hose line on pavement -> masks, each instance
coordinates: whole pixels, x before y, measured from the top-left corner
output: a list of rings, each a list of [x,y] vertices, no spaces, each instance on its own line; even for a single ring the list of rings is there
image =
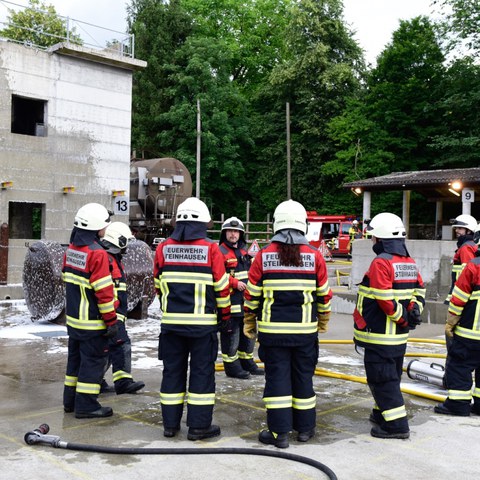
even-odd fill
[[[129,447],[112,447],[74,443],[62,441],[59,436],[47,435],[50,427],[46,424],[42,424],[36,429],[25,434],[24,438],[25,442],[29,445],[41,444],[63,449],[98,453],[136,455],[151,455],[164,454],[169,455],[210,454],[214,455],[229,454],[254,455],[280,458],[305,464],[313,467],[321,471],[331,480],[338,480],[336,474],[327,466],[322,463],[310,458],[279,451],[249,448],[163,448]]]

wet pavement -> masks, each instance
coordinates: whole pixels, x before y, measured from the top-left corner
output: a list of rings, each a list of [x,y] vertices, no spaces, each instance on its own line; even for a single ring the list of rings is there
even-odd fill
[[[315,437],[307,443],[299,443],[292,433],[289,448],[282,450],[260,444],[257,439],[259,430],[265,427],[266,416],[262,400],[263,376],[240,380],[227,378],[222,371],[217,372],[217,397],[213,421],[222,427],[221,437],[195,442],[187,441],[187,428],[183,422],[180,434],[174,439],[164,439],[158,392],[161,378],[161,366],[157,358],[157,342],[159,323],[156,306],[151,307],[147,320],[130,320],[128,327],[132,341],[134,378],[146,382],[146,388],[136,395],[103,394],[100,398],[102,405],[113,407],[114,415],[110,418],[81,420],[63,412],[62,399],[63,381],[67,350],[65,327],[46,322],[31,322],[23,301],[0,303],[0,444],[2,451],[2,478],[21,480],[40,476],[50,480],[65,479],[201,479],[317,479],[329,478],[324,473],[309,465],[292,460],[248,454],[231,453],[231,448],[292,454],[324,463],[340,479],[425,479],[469,478],[477,475],[480,458],[478,447],[480,417],[450,417],[433,414],[434,400],[411,394],[404,394],[412,436],[407,440],[384,440],[371,437],[368,417],[373,403],[366,384],[330,376],[315,376],[314,383],[317,396],[317,428]],[[350,315],[334,314],[331,321],[329,332],[322,336],[318,367],[354,378],[364,376],[362,358],[348,342],[353,335]],[[42,445],[26,445],[23,435],[44,423],[50,426],[50,435],[61,437],[63,447],[89,446],[168,449],[165,454],[113,454],[79,451]],[[431,359],[422,355],[445,353],[444,345],[411,342],[406,363],[418,357],[423,362],[445,363],[443,359]],[[423,394],[443,397],[446,391],[409,379],[405,373],[403,385]],[[443,339],[443,326],[433,324],[420,326],[411,336],[426,339]],[[211,454],[211,448],[226,449],[226,453]],[[180,449],[193,449],[196,454],[188,455]],[[340,340],[346,343],[326,343]]]

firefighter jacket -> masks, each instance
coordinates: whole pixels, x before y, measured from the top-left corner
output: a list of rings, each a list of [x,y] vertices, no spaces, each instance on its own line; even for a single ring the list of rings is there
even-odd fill
[[[123,265],[118,255],[108,253],[111,275],[114,286],[115,300],[115,308],[117,315],[117,319],[124,322],[127,318],[128,310],[128,303],[126,277]]]
[[[457,250],[456,250],[452,261],[451,284],[450,290],[445,302],[447,304],[449,303],[455,284],[466,264],[475,257],[478,247],[474,241],[472,235],[459,236],[457,243]]]
[[[376,244],[374,249],[378,255],[372,262],[359,287],[355,310],[353,315],[354,321],[354,339],[357,344],[373,349],[381,354],[396,355],[405,351],[409,331],[408,326],[402,327],[396,323],[407,320],[407,310],[417,303],[421,314],[425,303],[425,287],[417,266],[403,246],[404,254],[384,252],[382,242]],[[402,248],[394,248],[390,251],[402,251]],[[390,242],[399,242],[397,239]]]
[[[220,243],[220,250],[224,258],[226,272],[229,277],[231,304],[231,312],[232,316],[243,316],[243,292],[238,290],[238,282],[241,281],[246,284],[248,280],[248,272],[251,262],[251,258],[240,243],[238,247],[234,247],[228,242]]]
[[[66,289],[66,313],[67,325],[83,336],[93,336],[104,333],[106,326],[116,323],[116,313],[114,305],[114,288],[110,272],[108,254],[98,242],[98,238],[87,245],[74,240],[67,249],[64,256],[62,274]],[[80,231],[79,237],[84,234]]]
[[[223,256],[220,251],[218,244],[207,238],[199,238],[192,240],[182,239],[178,241],[171,237],[157,246],[154,264],[154,281],[162,312],[162,332],[173,332],[193,337],[203,336],[217,330],[217,320],[219,316],[226,320],[230,317],[230,306],[229,281],[225,271]]]
[[[254,258],[249,273],[249,278],[245,292],[245,312],[255,312],[258,320],[258,337],[261,344],[267,346],[299,346],[311,341],[311,336],[317,336],[317,315],[331,312],[331,303],[332,293],[329,287],[326,264],[320,252],[308,243],[299,245],[301,257],[303,261],[301,266],[285,266],[280,264],[279,257],[279,243],[274,241],[259,251]]]
[[[480,257],[477,257],[466,264],[454,287],[449,305],[449,313],[460,317],[459,323],[454,328],[455,339],[467,344],[471,348],[480,349]]]

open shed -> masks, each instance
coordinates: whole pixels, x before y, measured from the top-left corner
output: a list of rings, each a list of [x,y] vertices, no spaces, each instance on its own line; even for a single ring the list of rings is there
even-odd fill
[[[378,193],[395,190],[403,192],[402,217],[408,233],[410,221],[410,197],[412,191],[418,192],[425,197],[428,201],[436,203],[435,225],[435,238],[439,238],[442,226],[446,224],[443,217],[444,203],[458,203],[460,208],[458,214],[470,214],[479,220],[480,213],[478,199],[480,195],[480,168],[466,168],[462,169],[453,169],[401,172],[396,172],[386,175],[345,183],[342,187],[350,189],[355,195],[363,195],[363,219],[371,218],[371,203],[372,193]]]

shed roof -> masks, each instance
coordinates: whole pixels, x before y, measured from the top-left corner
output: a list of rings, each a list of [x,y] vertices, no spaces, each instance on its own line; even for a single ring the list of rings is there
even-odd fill
[[[459,169],[429,170],[425,171],[395,172],[387,175],[344,183],[342,187],[350,189],[359,188],[366,191],[411,190],[416,191],[431,200],[449,200],[454,201],[459,199],[451,191],[453,182],[457,181],[461,183],[461,189],[465,188],[469,188],[475,191],[476,195],[480,195],[480,168],[464,168]]]

